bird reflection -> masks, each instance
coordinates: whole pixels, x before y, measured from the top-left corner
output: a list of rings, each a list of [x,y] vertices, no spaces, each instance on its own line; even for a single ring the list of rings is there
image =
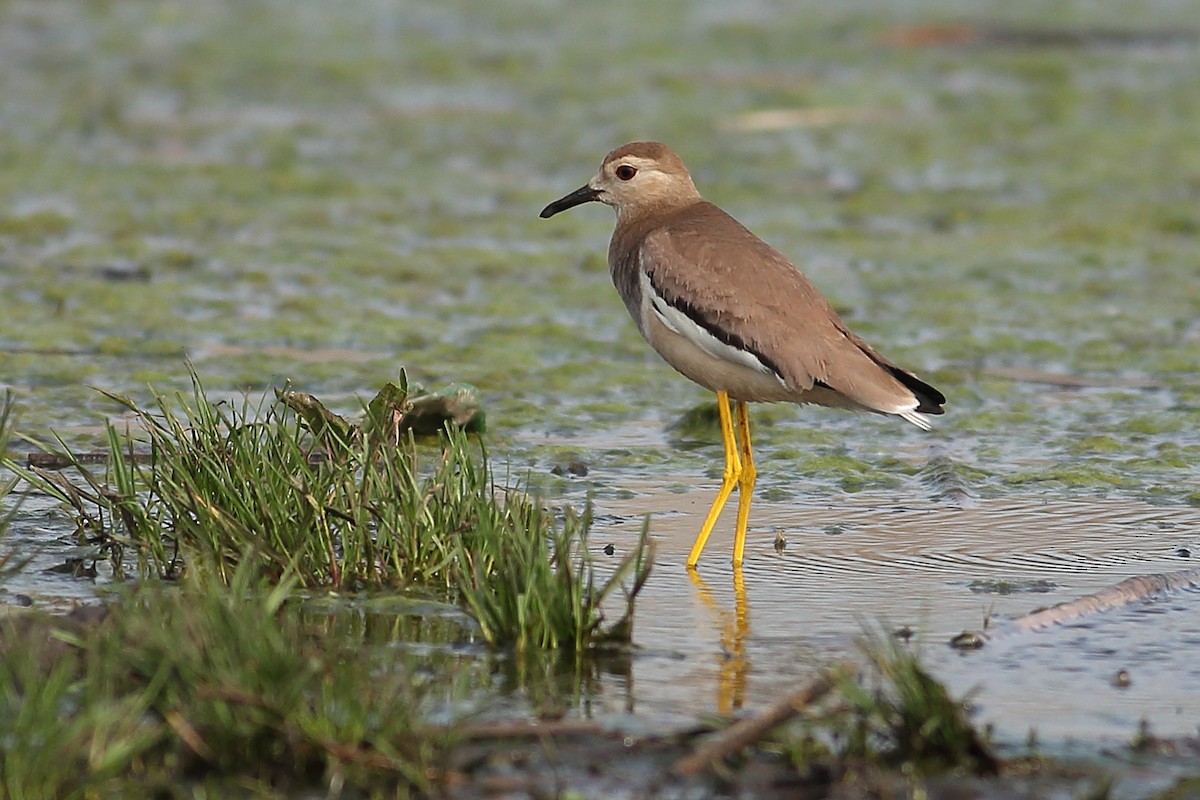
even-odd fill
[[[733,572],[734,610],[722,607],[715,597],[710,587],[694,568],[687,571],[703,604],[716,615],[720,628],[720,635],[723,653],[719,669],[717,702],[718,714],[727,715],[743,706],[749,664],[745,652],[745,641],[749,628],[748,606],[742,569],[736,566]]]

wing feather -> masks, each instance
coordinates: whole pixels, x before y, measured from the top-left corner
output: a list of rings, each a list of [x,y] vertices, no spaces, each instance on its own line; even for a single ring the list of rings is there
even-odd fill
[[[705,201],[675,212],[644,233],[636,247],[642,271],[647,275],[656,293],[673,306],[687,308],[688,315],[709,332],[721,332],[724,343],[742,347],[777,372],[789,388],[799,394],[818,386],[831,389],[855,406],[910,418],[910,412],[940,413],[944,398],[937,390],[896,366],[848,329],[814,284],[784,257],[719,208]]]

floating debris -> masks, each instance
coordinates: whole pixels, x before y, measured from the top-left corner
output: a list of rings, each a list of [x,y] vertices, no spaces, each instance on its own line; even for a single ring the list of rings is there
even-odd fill
[[[953,637],[950,641],[950,646],[956,649],[965,650],[979,649],[983,647],[985,643],[985,638],[981,635],[972,631],[965,631]]]
[[[470,433],[486,431],[486,416],[476,388],[466,383],[453,383],[436,392],[428,393],[418,384],[409,384],[406,373],[402,368],[398,381],[387,382],[368,404],[365,418],[358,424],[330,411],[313,395],[293,390],[276,390],[277,398],[296,413],[308,429],[321,440],[331,435],[344,442],[365,432],[369,436],[384,435],[389,442],[396,443],[402,433],[410,431],[417,436],[433,435],[449,426]]]
[[[589,468],[587,464],[581,461],[574,461],[565,465],[557,464],[551,469],[551,473],[557,476],[578,477],[585,477],[589,472]]]

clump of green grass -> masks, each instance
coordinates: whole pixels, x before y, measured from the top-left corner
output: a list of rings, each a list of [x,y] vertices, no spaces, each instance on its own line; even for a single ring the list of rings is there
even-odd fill
[[[629,642],[634,599],[649,573],[648,537],[603,580],[585,548],[591,515],[567,514],[562,524],[525,493],[495,487],[485,453],[460,429],[448,425],[439,433],[438,447],[418,446],[408,421],[422,417],[405,381],[388,385],[368,406],[364,422],[355,425],[328,411],[314,397],[286,391],[257,407],[210,403],[195,374],[191,396],[158,397],[152,409],[110,394],[133,414],[132,432],[109,425],[107,473],[98,476],[61,446],[80,479],[72,483],[61,473],[12,465],[25,479],[70,505],[81,522],[80,535],[108,559],[118,577],[132,568],[140,578],[176,579],[186,573],[197,580],[228,584],[238,568],[250,569],[258,582],[271,585],[289,573],[303,586],[348,589],[440,589],[475,615],[488,642],[500,647],[582,651],[608,642]],[[606,626],[603,604],[624,601],[617,622]],[[467,421],[482,419],[466,405],[457,403]],[[622,585],[632,575],[632,589]]]
[[[419,710],[427,690],[413,668],[390,651],[385,660],[349,640],[330,641],[317,637],[288,598],[294,586],[289,579],[267,592],[255,591],[250,569],[234,574],[231,587],[147,584],[128,592],[105,613],[93,609],[89,619],[9,619],[0,624],[0,787],[11,797],[122,796],[178,796],[194,783],[225,790],[272,787],[272,794],[318,788],[337,794],[344,789],[400,797],[429,790],[436,761],[449,742],[445,730],[424,726]]]
[[[652,549],[645,524],[638,547],[622,559],[608,577],[601,580],[587,557],[587,534],[591,520],[590,508],[581,517],[568,510],[561,526],[551,530],[550,537],[527,537],[509,542],[516,547],[496,546],[501,540],[493,531],[477,530],[474,535],[492,540],[467,546],[456,563],[458,583],[468,609],[479,623],[484,637],[493,644],[514,646],[519,654],[539,650],[566,650],[577,653],[613,645],[626,646],[632,637],[633,601],[649,576]],[[606,626],[601,603],[622,587],[622,580],[631,573],[633,580],[632,588],[624,589],[624,613],[616,623]],[[526,515],[526,528],[538,524],[532,517],[545,512],[527,505],[517,512]]]
[[[900,644],[880,636],[867,636],[862,649],[874,671],[874,685],[849,676],[840,683],[839,692],[855,713],[847,743],[847,756],[881,761],[888,766],[899,766],[921,774],[949,771],[960,771],[978,774],[995,774],[999,766],[986,741],[969,721],[965,703],[952,697],[945,686],[927,672],[916,655]]]
[[[237,406],[210,403],[195,375],[191,396],[158,397],[149,410],[124,397],[108,394],[133,414],[133,433],[108,426],[109,456],[104,477],[74,461],[83,485],[70,486],[61,475],[31,469],[29,479],[70,505],[100,541],[101,550],[114,553],[114,570],[121,571],[123,549],[132,547],[139,576],[175,579],[188,569],[225,582],[247,552],[253,553],[260,579],[269,582],[292,570],[303,585],[351,589],[449,583],[455,535],[490,515],[504,517],[504,509],[492,496],[486,465],[472,455],[468,439],[449,430],[442,450],[427,470],[411,437],[394,446],[381,446],[373,437],[354,435],[357,430],[311,401],[298,421],[284,392],[276,402]],[[134,453],[148,445],[148,455]]]

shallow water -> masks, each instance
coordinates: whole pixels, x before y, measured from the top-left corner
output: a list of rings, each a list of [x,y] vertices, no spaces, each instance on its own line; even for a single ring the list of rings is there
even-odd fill
[[[66,514],[59,511],[57,502],[36,494],[21,497],[20,507],[9,525],[3,540],[5,550],[26,563],[19,572],[0,582],[0,606],[7,604],[19,607],[27,604],[49,611],[68,611],[77,604],[95,602],[98,597],[98,588],[106,583],[111,574],[101,565],[97,578],[77,577],[59,571],[69,560],[95,556],[88,548],[75,545],[67,535],[75,529]],[[18,499],[14,494],[10,501]]]
[[[1190,566],[1178,548],[1198,553],[1200,491],[1200,282],[1196,278],[1200,198],[1200,7],[1191,1],[1036,4],[926,0],[883,9],[878,3],[756,3],[362,2],[207,2],[10,0],[0,13],[0,385],[17,393],[20,431],[46,441],[53,429],[77,449],[97,447],[121,410],[90,387],[149,399],[149,389],[186,389],[189,358],[214,398],[257,397],[288,380],[347,412],[405,366],[417,381],[475,383],[487,404],[496,469],[560,503],[597,502],[596,545],[625,543],[649,513],[659,561],[640,606],[633,683],[605,675],[592,706],[620,714],[629,704],[657,725],[723,708],[756,706],[844,651],[864,627],[913,627],[936,673],[962,692],[977,687],[979,714],[1015,742],[1033,725],[1044,738],[1128,738],[1142,715],[1162,734],[1195,732],[1196,597],[1189,593],[960,654],[943,645],[951,634],[1139,575]],[[633,138],[661,138],[681,151],[702,190],[803,266],[855,329],[950,397],[935,432],[823,410],[764,407],[753,411],[759,475],[741,614],[728,565],[728,529],[713,534],[697,588],[681,565],[720,471],[716,428],[680,422],[712,399],[664,367],[638,337],[609,281],[603,258],[612,214],[592,206],[544,222],[537,211],[587,179],[606,150]],[[72,521],[32,502],[21,510],[9,541],[40,552],[30,571],[5,588],[48,608],[95,595],[93,583],[40,569],[71,554]],[[1129,689],[1112,689],[1107,678],[1123,667],[1133,676]],[[551,473],[574,461],[590,467],[583,479]],[[981,34],[969,41],[947,36],[946,24]]]
[[[1058,502],[1035,496],[980,501],[968,509],[908,500],[891,493],[866,493],[838,498],[836,503],[755,502],[743,573],[744,597],[739,598],[731,568],[732,534],[719,524],[701,559],[699,585],[682,566],[711,497],[697,490],[683,495],[662,493],[624,503],[599,503],[597,513],[612,512],[611,523],[597,529],[594,545],[631,546],[641,525],[638,514],[650,509],[657,550],[655,577],[640,598],[635,639],[644,651],[635,661],[633,699],[636,710],[677,717],[768,704],[838,654],[853,655],[864,631],[889,634],[908,626],[928,665],[960,695],[972,690],[978,721],[994,725],[999,739],[1010,744],[1024,742],[1032,728],[1045,741],[1130,740],[1144,718],[1159,735],[1194,735],[1200,714],[1200,695],[1193,691],[1200,669],[1194,656],[1200,639],[1200,592],[1185,591],[1038,632],[1005,636],[976,651],[960,652],[948,646],[953,635],[1097,591],[1132,576],[1193,568],[1200,535],[1200,512],[1096,499]],[[1128,688],[1115,688],[1112,679],[1123,668],[1132,677]],[[777,531],[788,541],[781,553],[773,545]]]

